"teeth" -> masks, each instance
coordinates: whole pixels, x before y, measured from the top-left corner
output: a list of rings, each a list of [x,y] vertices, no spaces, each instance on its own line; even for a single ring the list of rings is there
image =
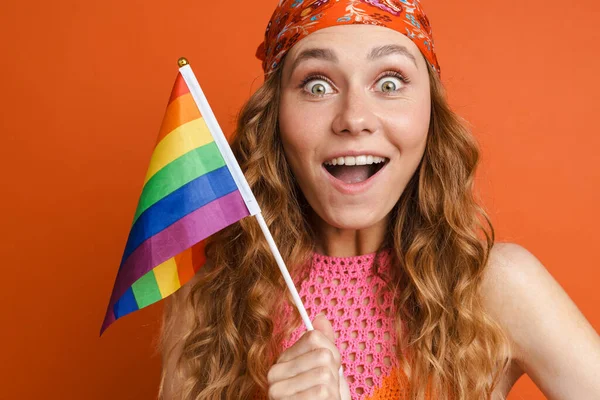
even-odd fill
[[[370,155],[361,155],[357,156],[351,156],[339,157],[326,161],[324,165],[347,165],[351,166],[356,165],[364,165],[377,164],[383,162],[385,162],[386,158]]]

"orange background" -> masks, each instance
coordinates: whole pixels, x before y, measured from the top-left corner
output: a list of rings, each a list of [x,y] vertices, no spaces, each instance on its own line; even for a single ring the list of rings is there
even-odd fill
[[[161,359],[153,352],[162,305],[155,305],[120,320],[99,340],[98,333],[123,250],[154,142],[177,70],[177,57],[188,57],[225,132],[231,132],[238,109],[262,81],[259,63],[253,56],[277,0],[252,2],[232,1],[30,1],[4,0],[0,10],[0,46],[2,202],[2,313],[0,378],[2,399],[155,399]],[[528,248],[544,263],[597,330],[600,326],[599,243],[596,228],[600,221],[598,106],[600,102],[600,60],[598,56],[600,3],[593,1],[530,0],[523,2],[467,0],[457,1],[423,0],[433,26],[444,81],[454,108],[470,122],[483,148],[483,162],[477,182],[501,241],[514,241]],[[528,378],[519,381],[508,399],[544,399]]]

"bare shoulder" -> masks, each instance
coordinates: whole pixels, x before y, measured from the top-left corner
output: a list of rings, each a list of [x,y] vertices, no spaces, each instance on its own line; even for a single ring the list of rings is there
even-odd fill
[[[520,274],[535,273],[541,273],[545,271],[545,268],[533,254],[523,247],[514,243],[495,243],[490,253],[484,281],[484,283],[501,283],[508,279],[515,280],[515,283],[526,277]]]
[[[526,347],[532,333],[528,328],[537,323],[547,322],[557,311],[551,308],[560,304],[564,305],[565,300],[570,300],[562,288],[551,275],[546,268],[530,251],[515,243],[496,243],[492,248],[486,268],[481,288],[482,297],[487,311],[491,313],[504,328],[512,341],[515,358],[522,359],[526,356]],[[524,318],[533,318],[533,320],[524,320]]]
[[[507,374],[502,379],[494,394],[494,398],[505,398],[516,382],[524,373],[521,363],[522,355],[518,344],[510,334],[508,324],[515,322],[514,316],[517,312],[505,298],[512,290],[510,286],[517,284],[509,280],[518,279],[516,270],[523,264],[532,265],[532,256],[527,250],[520,246],[512,243],[497,243],[492,247],[481,288],[482,299],[487,312],[501,325],[508,337],[510,344],[512,356]]]
[[[497,243],[492,249],[481,287],[482,300],[487,311],[502,326],[510,341],[513,354],[513,373],[527,373],[549,399],[585,399],[600,398],[600,340],[596,332],[567,294],[542,263],[530,252],[522,246],[511,243]]]
[[[515,304],[510,299],[519,294],[514,290],[531,292],[530,282],[536,280],[540,283],[539,277],[547,277],[548,273],[546,269],[533,254],[523,247],[514,243],[496,243],[491,250],[482,283],[481,294],[488,310],[497,316],[505,323],[510,321],[520,309],[510,307]],[[547,278],[540,284],[547,283]]]

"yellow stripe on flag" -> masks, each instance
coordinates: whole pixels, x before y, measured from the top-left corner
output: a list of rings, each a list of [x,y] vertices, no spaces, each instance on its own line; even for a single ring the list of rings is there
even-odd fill
[[[158,287],[162,297],[165,298],[173,293],[181,287],[179,280],[178,275],[177,265],[175,261],[175,258],[171,258],[158,266],[154,268],[153,273],[154,272]]]
[[[158,143],[152,155],[150,163],[146,177],[144,181],[144,185],[150,180],[152,176],[168,164],[192,150],[203,146],[214,141],[212,136],[204,119],[200,118],[177,127]]]

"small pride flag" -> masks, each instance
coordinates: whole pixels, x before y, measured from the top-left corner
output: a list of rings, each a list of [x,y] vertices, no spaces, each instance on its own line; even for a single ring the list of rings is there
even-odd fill
[[[245,178],[187,61],[183,58],[178,61],[180,67],[152,156],[129,236],[125,248],[100,334],[117,319],[156,302],[170,295],[191,279],[205,261],[203,239],[249,215],[260,215],[260,210]]]

